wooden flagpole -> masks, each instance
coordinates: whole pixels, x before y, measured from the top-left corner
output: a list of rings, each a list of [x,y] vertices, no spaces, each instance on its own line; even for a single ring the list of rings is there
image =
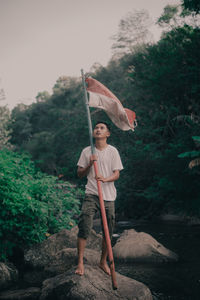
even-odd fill
[[[99,199],[101,214],[104,231],[108,253],[109,263],[111,273],[112,283],[113,289],[117,289],[117,285],[115,269],[114,261],[111,243],[108,226],[107,221],[106,214],[103,197],[101,185],[101,181],[97,180],[97,184]],[[95,149],[93,141],[93,135],[91,118],[87,93],[85,81],[85,76],[83,71],[81,68],[82,82],[84,90],[85,102],[85,103],[87,114],[89,132],[91,151],[92,154],[95,154]],[[94,161],[93,165],[94,165],[95,174],[97,177],[98,173],[98,166],[97,161]]]

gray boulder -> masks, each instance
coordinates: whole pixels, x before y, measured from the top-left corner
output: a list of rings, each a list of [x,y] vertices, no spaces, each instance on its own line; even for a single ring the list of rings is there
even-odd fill
[[[41,288],[31,287],[27,289],[14,290],[8,291],[6,291],[0,294],[0,300],[33,300],[37,300],[39,297],[41,292]]]
[[[44,269],[32,269],[30,270],[26,270],[23,274],[23,282],[24,286],[35,287],[41,287],[42,282],[46,279],[51,277],[52,276],[48,274],[50,273],[45,272]]]
[[[133,229],[125,230],[117,241],[113,249],[114,257],[117,259],[128,261],[152,262],[155,263],[170,262],[174,262],[178,261],[178,255],[164,247],[162,244],[157,241],[150,235],[146,233],[142,232],[138,232]]]
[[[11,263],[7,263],[0,262],[0,290],[8,287],[13,283],[17,281],[18,277],[18,272],[14,265]]]
[[[28,264],[33,267],[43,268],[44,266],[49,264],[55,256],[57,252],[61,251],[65,248],[76,248],[77,242],[77,236],[78,230],[77,226],[72,229],[71,231],[64,229],[57,233],[51,236],[46,240],[41,243],[32,246],[29,250],[25,251],[24,259],[25,259],[26,264]],[[88,239],[87,244],[87,248],[97,250],[101,249],[101,243],[102,237],[93,230],[92,231],[90,236]]]
[[[41,269],[35,268],[24,273],[23,280],[27,285],[36,286],[40,286],[43,281],[48,278],[50,278],[63,273],[76,266],[77,264],[77,249],[73,248],[66,248],[60,251],[59,251],[54,255],[56,256],[51,257],[51,262],[50,262],[45,266]],[[97,266],[99,263],[100,259],[100,255],[101,253],[95,250],[85,248],[84,258],[84,262],[85,264]]]
[[[104,299],[105,300],[120,300],[118,299],[125,300],[152,300],[152,296],[150,291],[148,287],[141,283],[129,278],[116,273],[118,288],[117,290],[112,290],[111,277],[105,274],[100,268],[96,267],[92,267],[88,265],[85,265],[85,272],[84,276],[80,276],[75,274],[75,269],[74,268],[62,274],[44,281],[41,295],[39,299],[42,300],[48,300],[52,299],[57,300],[68,300],[66,299],[75,300],[79,299],[82,300],[89,299],[100,300]]]
[[[71,268],[77,265],[77,249],[73,248],[66,248],[62,250],[56,253],[56,254],[53,259],[52,257],[51,263],[46,266],[45,265],[44,272],[50,276],[51,277],[65,272]],[[101,252],[96,250],[88,249],[86,247],[84,254],[84,263],[90,265],[98,265],[100,260],[100,256]]]

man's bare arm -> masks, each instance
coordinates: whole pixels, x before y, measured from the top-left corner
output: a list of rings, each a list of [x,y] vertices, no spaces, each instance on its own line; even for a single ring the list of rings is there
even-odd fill
[[[96,176],[96,179],[101,181],[104,182],[112,182],[118,180],[120,175],[120,171],[118,170],[114,170],[112,175],[109,177],[105,178],[101,175]]]
[[[91,166],[89,164],[88,166],[84,168],[83,167],[79,167],[78,165],[77,173],[79,178],[82,178],[88,175],[89,171]]]

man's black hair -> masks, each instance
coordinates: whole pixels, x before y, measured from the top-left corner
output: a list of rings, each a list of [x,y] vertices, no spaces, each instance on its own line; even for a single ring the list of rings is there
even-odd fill
[[[107,128],[109,132],[111,132],[111,128],[109,124],[107,122],[101,121],[97,121],[99,122],[96,122],[94,127],[95,129],[96,125],[101,123],[106,125]]]

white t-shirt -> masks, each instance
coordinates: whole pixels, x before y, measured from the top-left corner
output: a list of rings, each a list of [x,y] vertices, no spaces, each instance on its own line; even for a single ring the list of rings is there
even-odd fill
[[[122,170],[123,166],[118,151],[114,146],[108,145],[105,149],[101,151],[99,150],[95,147],[95,154],[97,157],[98,170],[101,175],[106,178],[111,176],[112,175],[114,170]],[[103,197],[104,200],[110,201],[114,201],[116,198],[117,192],[116,194],[116,189],[114,183],[115,182],[104,182],[106,183],[101,182]],[[97,182],[95,178],[95,176],[94,167],[92,166],[87,176],[88,182],[87,180],[86,189],[86,194],[89,194],[98,195]],[[85,148],[84,148],[81,154],[78,162],[77,165],[84,168],[88,166],[90,162],[91,151],[91,147],[89,146]]]

